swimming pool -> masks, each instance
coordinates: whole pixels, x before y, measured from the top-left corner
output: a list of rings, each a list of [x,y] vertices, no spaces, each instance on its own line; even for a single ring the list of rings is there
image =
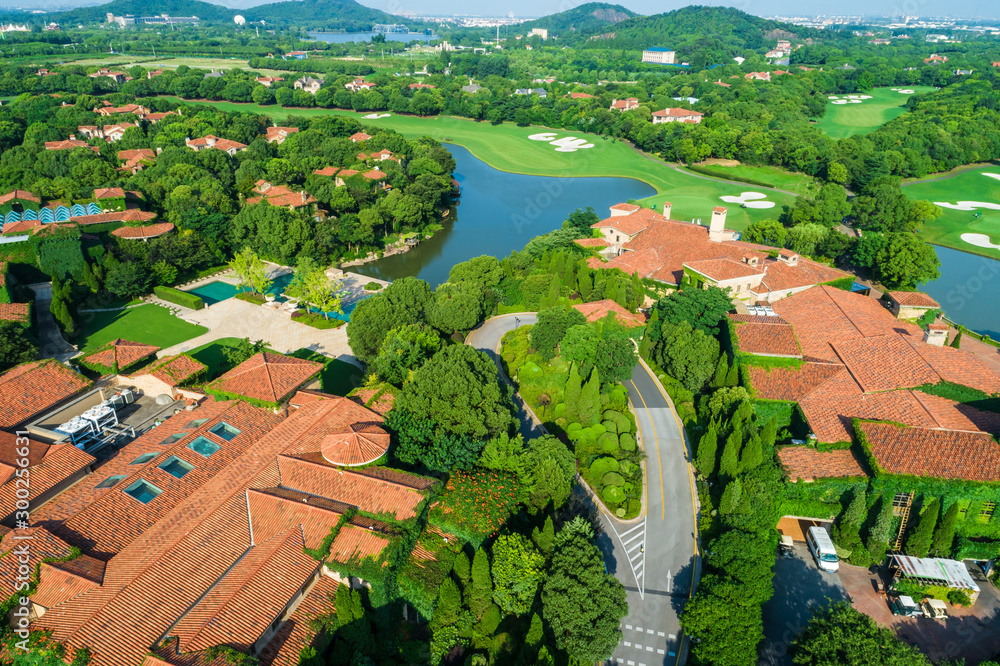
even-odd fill
[[[224,281],[214,281],[187,291],[200,296],[206,305],[211,305],[233,297],[245,290]],[[267,292],[276,296],[280,295],[292,280],[294,274],[288,273],[274,279]]]
[[[187,291],[199,296],[209,306],[235,296],[243,290],[236,286],[223,281],[214,281]],[[267,292],[276,296],[278,301],[285,301],[279,296],[287,287],[294,276],[291,272],[274,279],[271,286]],[[329,317],[349,321],[350,315],[359,303],[372,294],[365,294],[356,300],[342,306],[343,313],[329,312]]]

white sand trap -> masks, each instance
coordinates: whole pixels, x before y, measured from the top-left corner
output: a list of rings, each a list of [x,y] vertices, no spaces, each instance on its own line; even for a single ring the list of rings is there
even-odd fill
[[[840,98],[837,96],[828,96],[828,99],[832,100],[836,100]]]
[[[866,95],[862,95],[858,97],[858,98],[862,100],[872,99],[872,96]]]
[[[858,99],[849,100],[849,102],[853,104],[862,103],[862,100]]]
[[[744,207],[755,209],[769,209],[775,207],[776,204],[774,202],[760,201],[753,201],[744,203]]]
[[[901,94],[913,94],[917,91],[910,89],[901,89],[897,91]]]
[[[742,192],[740,196],[734,196],[728,195],[719,197],[721,200],[728,203],[744,205],[751,208],[770,208],[774,206],[774,203],[759,201],[768,197],[762,193],[749,191],[750,192]]]
[[[835,100],[830,103],[834,104],[847,104],[848,102],[848,100]]]
[[[967,234],[962,234],[960,238],[964,241],[975,246],[980,247],[1000,250],[1000,244],[996,244],[992,243],[990,237],[984,234],[974,233],[965,233]]]
[[[531,135],[527,138],[534,141],[550,141],[556,138],[556,133],[548,132],[544,133],[540,133]]]
[[[851,95],[846,95],[846,98],[849,99],[857,99],[861,97],[858,95],[853,94]]]
[[[939,206],[945,208],[962,211],[974,211],[979,209],[1000,210],[1000,204],[975,201],[960,201],[954,204],[943,202],[933,202]]]
[[[379,119],[389,117],[392,115],[390,114],[383,114],[373,113],[371,114],[365,115],[364,118],[369,119]]]
[[[987,172],[985,172],[981,175],[998,180],[1000,180],[1000,174]]]

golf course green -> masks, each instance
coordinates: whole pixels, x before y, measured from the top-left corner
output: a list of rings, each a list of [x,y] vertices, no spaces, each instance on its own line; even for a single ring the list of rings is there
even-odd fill
[[[920,237],[927,242],[966,252],[979,254],[993,258],[1000,258],[1000,211],[977,204],[988,204],[1000,210],[1000,164],[962,171],[953,175],[905,184],[903,190],[909,198],[929,200],[942,207],[943,215],[920,231]],[[961,207],[967,210],[952,209],[942,204]]]
[[[240,104],[229,102],[193,102],[213,106],[228,112],[264,113],[279,122],[289,117],[313,117],[332,114],[352,117],[368,125],[392,129],[410,138],[429,136],[439,141],[463,146],[479,159],[498,170],[529,175],[561,177],[615,177],[632,178],[648,183],[658,191],[656,195],[640,202],[660,209],[664,200],[672,203],[672,217],[679,220],[708,219],[714,206],[724,206],[729,209],[727,227],[740,231],[752,222],[768,218],[777,219],[785,205],[791,205],[794,197],[776,191],[745,184],[723,182],[677,170],[662,161],[650,158],[625,142],[602,136],[537,126],[521,127],[508,123],[497,125],[449,116],[417,117],[383,113],[362,113],[333,109],[287,109],[274,105]],[[739,203],[725,202],[721,197],[738,197],[745,192],[754,192],[767,196],[754,205],[775,204],[770,208],[741,207]],[[574,139],[581,145],[572,151],[558,150],[565,147],[549,142]],[[586,207],[589,203],[581,200],[580,207]]]
[[[846,94],[829,95],[827,108],[825,115],[817,122],[817,126],[826,134],[835,140],[870,132],[905,113],[907,99],[916,94],[928,92],[934,89],[926,86],[913,86],[896,89],[886,88],[878,88],[865,92],[853,94],[853,100]],[[868,97],[868,99],[856,99],[861,97]],[[899,91],[914,91],[909,93]]]

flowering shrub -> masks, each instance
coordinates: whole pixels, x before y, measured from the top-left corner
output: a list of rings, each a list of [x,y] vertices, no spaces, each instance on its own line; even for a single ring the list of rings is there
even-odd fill
[[[514,474],[496,471],[477,470],[470,472],[455,472],[451,476],[431,514],[431,521],[445,529],[454,533],[478,547],[486,537],[495,533],[506,521],[518,504],[519,487]]]

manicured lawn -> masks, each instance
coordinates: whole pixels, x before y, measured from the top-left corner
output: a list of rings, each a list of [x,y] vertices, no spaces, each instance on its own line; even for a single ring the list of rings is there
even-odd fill
[[[817,122],[822,131],[832,138],[839,139],[872,131],[906,112],[905,102],[913,94],[905,94],[889,88],[877,88],[871,91],[856,94],[872,97],[858,103],[834,104],[834,100],[828,100],[828,107],[825,115]],[[901,87],[900,90],[912,90],[917,94],[932,91],[932,87],[923,86]],[[846,95],[832,95],[843,101]]]
[[[83,313],[78,317],[81,333],[76,342],[82,351],[89,352],[112,340],[119,338],[154,345],[165,348],[185,341],[208,332],[207,328],[186,322],[176,317],[163,307],[151,304],[121,311],[93,313]]]
[[[746,178],[768,184],[775,188],[793,192],[801,196],[814,194],[818,189],[814,179],[804,174],[786,171],[777,167],[767,166],[753,166],[743,165],[730,167],[730,166],[713,165],[705,168],[711,170],[714,174],[698,174],[702,175],[714,175],[720,178],[730,179],[734,177],[739,178]]]
[[[390,114],[383,118],[366,118],[362,113],[332,109],[285,109],[275,105],[240,104],[229,102],[206,103],[225,111],[264,113],[279,121],[291,116],[314,117],[333,114],[351,117],[371,126],[382,126],[398,131],[409,138],[430,136],[442,142],[461,145],[488,164],[499,170],[530,175],[562,177],[619,177],[636,179],[652,185],[659,193],[640,202],[647,205],[655,204],[661,210],[662,202],[668,200],[673,204],[672,217],[681,220],[700,218],[707,222],[715,205],[729,207],[728,227],[742,231],[750,222],[766,218],[777,218],[783,205],[791,205],[792,197],[776,192],[768,193],[768,200],[775,202],[777,207],[769,210],[739,208],[739,204],[728,204],[720,200],[721,195],[738,196],[745,191],[755,191],[752,186],[735,185],[695,178],[689,173],[676,170],[661,161],[650,159],[624,142],[596,135],[534,126],[521,128],[509,122],[498,126],[450,116],[419,117]],[[576,137],[593,144],[592,148],[582,148],[574,152],[557,152],[556,147],[545,141],[530,140],[529,136],[543,133],[554,134],[556,139]]]
[[[231,337],[229,338],[221,338],[191,350],[187,354],[208,366],[206,381],[212,380],[228,371],[231,367],[224,353],[224,349],[228,347],[235,347],[239,342],[239,338]]]
[[[344,396],[352,390],[362,385],[364,378],[363,372],[354,365],[335,359],[330,358],[307,349],[302,349],[292,352],[291,356],[320,362],[326,365],[320,373],[320,379],[323,391],[335,395]]]
[[[962,251],[980,254],[993,258],[1000,258],[1000,249],[978,246],[960,238],[964,234],[979,234],[987,236],[993,245],[1000,246],[1000,210],[979,209],[970,211],[955,210],[943,207],[944,214],[920,232],[920,236],[928,242]],[[960,201],[989,203],[1000,206],[1000,180],[983,175],[987,173],[1000,174],[1000,164],[964,171],[953,177],[941,180],[918,182],[906,185],[903,190],[910,199],[925,199],[939,204],[956,204]]]

